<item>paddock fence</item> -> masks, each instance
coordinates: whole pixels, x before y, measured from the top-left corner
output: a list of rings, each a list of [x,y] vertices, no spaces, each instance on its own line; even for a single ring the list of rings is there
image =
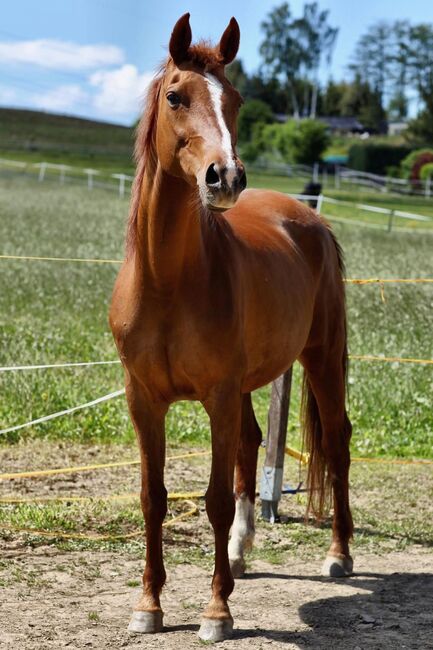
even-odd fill
[[[119,199],[129,195],[134,176],[128,174],[90,168],[83,168],[61,164],[48,163],[44,161],[32,163],[8,159],[0,158],[0,176],[5,177],[21,177],[31,179],[41,183],[45,181],[56,182],[61,185],[70,184],[78,184],[85,185],[90,192],[94,189],[110,190],[118,193]],[[389,232],[394,229],[405,230],[396,224],[396,219],[402,219],[412,222],[432,222],[433,218],[427,215],[345,200],[329,196],[322,193],[315,195],[304,193],[287,193],[298,200],[307,201],[315,208],[317,212],[322,213],[323,205],[328,204],[351,207],[361,211],[382,215],[385,219],[382,224],[325,214],[330,221],[353,224],[361,227],[385,229]],[[284,176],[317,181],[323,180],[323,174],[320,178],[318,165],[311,167],[304,165],[287,165],[280,162],[271,164],[251,167],[252,170],[279,173]],[[357,178],[368,178],[383,179],[384,177],[347,170],[339,171],[337,175],[344,182],[348,179],[355,183]],[[375,190],[380,188],[376,179],[373,183]],[[336,186],[340,187],[340,181],[336,182]],[[398,178],[399,182],[407,182]]]
[[[28,428],[41,425],[56,418],[69,416],[82,410],[95,407],[105,402],[123,396],[125,391],[121,388],[87,402],[25,422],[11,425],[0,431],[0,436]],[[431,221],[431,217],[341,200],[325,196],[293,195],[301,200],[316,201],[318,209],[327,202],[349,206],[383,215],[388,218],[385,228],[390,231],[395,217],[417,221]],[[7,161],[8,173],[28,175],[42,184],[50,175],[61,184],[69,182],[72,177],[71,169],[64,165],[53,165],[46,163],[38,163],[30,172],[27,164],[16,161]],[[131,534],[116,535],[76,534],[63,531],[43,531],[0,525],[1,530],[12,533],[25,533],[30,535],[53,538],[101,541],[122,541],[143,535],[142,529]],[[118,359],[110,359],[26,365],[13,365],[0,367],[0,373],[23,372],[33,372],[66,368],[72,369],[116,365],[121,364]],[[105,468],[140,464],[137,460],[114,463],[48,469],[0,474],[0,481],[20,479],[97,470]],[[97,258],[93,259],[79,258],[46,257],[5,254],[0,256],[0,260],[5,261],[75,263],[120,265],[123,260]],[[117,190],[120,197],[124,196],[127,186],[133,179],[125,174],[111,174],[115,182],[104,182],[97,180],[98,170],[82,170],[88,190],[99,187]],[[414,364],[427,367],[433,365],[433,359],[427,358],[392,357],[384,355],[363,355],[351,354],[350,358],[356,362],[393,364],[394,369],[400,364]],[[33,497],[18,499],[7,497],[0,499],[1,505],[62,500],[119,500],[136,499],[138,494],[133,493],[121,495],[109,495],[101,497]],[[429,285],[433,283],[433,278],[348,278],[345,283],[360,286],[377,284],[381,291],[384,300],[384,286],[388,284],[418,284]],[[165,522],[164,526],[170,526],[185,518],[196,514],[198,510],[194,501],[205,496],[201,492],[171,493],[169,499],[183,501],[190,509]],[[430,465],[433,461],[418,459],[410,460],[354,457],[354,462],[368,462]],[[302,452],[286,447],[286,453],[305,464],[309,460]],[[206,450],[168,458],[169,461],[181,457],[205,456],[211,452]],[[297,170],[297,175],[309,173],[306,169]],[[292,493],[302,491],[299,486]],[[352,220],[340,219],[351,224]],[[0,163],[3,170],[4,158]]]
[[[412,180],[380,175],[336,166],[332,177],[325,166],[318,163],[312,166],[271,161],[260,161],[248,164],[248,170],[252,172],[298,179],[320,183],[324,189],[332,186],[336,189],[341,189],[348,186],[385,193],[404,194],[410,196],[421,196],[427,199],[433,198],[433,180],[431,176],[424,180]],[[4,158],[0,158],[0,173],[4,176],[18,174],[23,177],[32,178],[39,182],[52,181],[62,184],[69,183],[76,183],[85,184],[89,190],[96,189],[107,189],[117,191],[123,198],[126,190],[133,181],[134,175],[121,172],[112,172],[103,169],[87,168],[64,164],[53,163],[45,161],[30,162]]]

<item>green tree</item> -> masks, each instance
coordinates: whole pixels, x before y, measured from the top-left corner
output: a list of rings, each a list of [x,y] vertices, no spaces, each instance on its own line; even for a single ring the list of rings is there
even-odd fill
[[[303,17],[296,22],[298,26],[299,33],[304,35],[304,52],[308,52],[308,56],[305,56],[305,64],[307,71],[307,77],[312,85],[311,104],[308,111],[308,102],[304,102],[305,113],[314,118],[316,114],[319,84],[318,77],[319,70],[323,57],[328,65],[330,64],[338,33],[338,28],[331,27],[328,22],[329,14],[329,10],[319,10],[318,2],[313,2],[304,4]]]
[[[342,109],[343,99],[348,91],[348,84],[344,82],[335,82],[331,79],[328,83],[323,93],[322,100],[322,114],[328,116],[338,116],[342,115]]]
[[[345,91],[342,97],[341,106],[341,114],[344,116],[356,116],[366,128],[374,132],[379,132],[386,115],[382,103],[379,91],[372,89],[368,81],[363,81],[359,73],[356,73],[355,78],[352,83],[346,85]]]
[[[265,102],[256,99],[252,99],[246,101],[240,110],[238,121],[238,137],[240,142],[246,142],[251,141],[252,131],[255,124],[267,124],[274,121],[272,110]]]
[[[433,50],[433,25],[429,24],[422,24],[411,27],[409,36],[410,44],[407,49],[409,71],[412,77],[419,96],[428,112],[433,118],[433,58],[432,54]]]
[[[417,117],[409,121],[408,127],[404,134],[405,139],[411,144],[419,146],[433,144],[433,114],[426,109],[419,113]]]
[[[372,87],[382,103],[385,94],[387,82],[391,79],[391,68],[393,45],[393,29],[391,24],[387,22],[381,21],[369,27],[368,32],[360,37],[357,43],[350,68],[361,81],[367,83]]]
[[[238,91],[243,97],[246,92],[248,84],[248,76],[244,69],[243,64],[241,59],[235,59],[226,69],[225,73],[227,78],[231,83]]]
[[[288,97],[287,90],[276,77],[266,78],[259,74],[254,74],[248,78],[247,86],[245,90],[244,97],[250,99],[258,99],[269,105],[274,113],[286,113],[290,101]]]
[[[318,95],[318,72],[323,56],[329,64],[338,31],[328,24],[329,10],[320,11],[317,2],[308,3],[304,4],[303,15],[299,18],[293,18],[290,9],[289,4],[286,2],[271,11],[261,26],[265,37],[260,47],[260,51],[266,69],[271,76],[284,80],[287,87],[294,118],[299,118],[303,102],[303,115],[312,115],[316,114]],[[301,94],[298,93],[302,84]]]
[[[330,138],[325,124],[317,120],[309,119],[298,120],[292,119],[283,124],[277,124],[263,125],[253,130],[252,150],[256,156],[265,153],[278,153],[284,161],[289,163],[312,164],[318,161],[329,144]]]
[[[307,56],[297,36],[297,30],[294,26],[289,4],[286,2],[270,11],[266,20],[262,22],[261,27],[264,34],[264,39],[260,46],[260,51],[266,68],[273,77],[279,77],[284,79],[288,88],[294,115],[298,118],[300,114],[298,99],[295,92],[295,83],[298,78],[303,59]]]

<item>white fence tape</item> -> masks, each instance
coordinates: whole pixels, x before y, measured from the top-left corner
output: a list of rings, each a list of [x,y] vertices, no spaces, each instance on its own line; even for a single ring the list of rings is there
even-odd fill
[[[91,407],[119,396],[125,393],[125,389],[121,389],[108,394],[86,403],[79,405],[48,415],[35,419],[31,421],[0,430],[0,435],[5,434],[38,424],[49,421],[56,418],[73,413],[80,410]]]
[[[418,221],[428,222],[433,220],[432,217],[420,214],[413,213],[376,206],[359,203],[354,203],[350,201],[323,196],[323,202],[327,202],[333,204],[339,205],[338,204],[356,208],[360,210],[385,214],[389,216],[393,215],[401,218]]]
[[[64,368],[83,367],[105,365],[120,364],[120,360],[112,360],[108,361],[79,362],[73,362],[52,364],[36,365],[6,366],[0,367],[0,372],[31,370]]]

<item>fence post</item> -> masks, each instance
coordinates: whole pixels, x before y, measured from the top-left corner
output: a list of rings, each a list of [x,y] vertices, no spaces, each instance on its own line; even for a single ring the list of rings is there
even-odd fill
[[[313,181],[314,183],[318,183],[319,181],[319,164],[316,162],[315,161],[313,168]]]
[[[337,165],[335,165],[335,171],[334,175],[335,187],[336,189],[340,189],[340,173],[339,166]]]
[[[59,182],[62,184],[64,184],[65,180],[65,175],[66,169],[70,169],[70,167],[66,165],[62,164],[61,164],[57,167],[59,167]]]
[[[47,164],[46,162],[42,162],[37,165],[34,166],[39,166],[39,172],[38,181],[41,182],[44,180]]]
[[[119,197],[123,199],[125,192],[125,180],[127,176],[124,174],[116,174],[112,173],[111,176],[118,179],[119,181]]]
[[[278,504],[281,498],[286,441],[292,378],[292,367],[273,382],[272,386],[270,406],[268,414],[268,427],[266,445],[266,455],[261,477],[260,490],[260,496],[262,503],[262,517],[272,523],[278,521]]]
[[[429,198],[431,195],[431,182],[432,178],[431,174],[429,175],[428,175],[426,179],[425,190],[425,194],[426,198]]]
[[[394,211],[395,210],[391,209],[389,215],[387,232],[390,233],[392,229],[393,222],[394,216]]]
[[[97,170],[91,168],[87,168],[82,171],[86,174],[87,174],[87,184],[88,190],[92,190],[93,188],[93,178],[95,174],[99,174],[101,173]]]

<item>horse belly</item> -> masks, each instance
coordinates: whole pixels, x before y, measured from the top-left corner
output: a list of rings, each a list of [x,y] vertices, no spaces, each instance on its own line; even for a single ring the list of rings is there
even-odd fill
[[[250,392],[272,381],[288,369],[299,356],[306,344],[311,327],[313,315],[313,302],[308,291],[302,296],[296,292],[281,290],[273,301],[268,291],[267,300],[263,294],[262,299],[254,301],[245,320],[245,340],[247,367],[243,388],[244,392]],[[282,300],[282,296],[287,298]]]

